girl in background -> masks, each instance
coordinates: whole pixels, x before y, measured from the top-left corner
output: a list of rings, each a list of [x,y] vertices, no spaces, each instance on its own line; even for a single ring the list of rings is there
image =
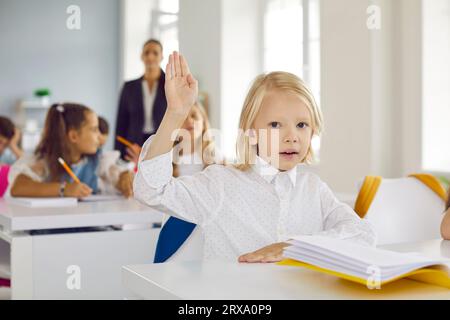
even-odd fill
[[[94,194],[105,193],[99,186],[99,180],[108,185],[114,186],[117,191],[129,198],[132,194],[132,175],[129,171],[109,163],[107,164],[102,159],[99,147],[99,135],[98,117],[92,110],[85,106],[71,103],[53,105],[48,112],[42,138],[33,156],[23,157],[13,165],[9,174],[9,194],[14,197],[70,197],[83,198]],[[80,183],[75,182],[71,179],[58,161],[60,157],[64,159],[79,179]]]
[[[0,117],[0,165],[12,165],[16,161],[23,155],[23,151],[19,145],[21,137],[21,133],[19,129],[13,124],[11,120],[5,117]]]

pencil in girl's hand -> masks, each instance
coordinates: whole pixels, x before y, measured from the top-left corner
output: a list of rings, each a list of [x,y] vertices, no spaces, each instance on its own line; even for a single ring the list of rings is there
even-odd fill
[[[58,161],[63,167],[66,171],[72,178],[75,182],[80,183],[80,181],[76,175],[75,175],[71,169],[62,158],[58,158]]]
[[[127,146],[128,147],[132,148],[133,147],[133,143],[132,143],[126,139],[120,136],[117,136],[116,140],[117,138],[117,142],[118,141],[123,144]]]

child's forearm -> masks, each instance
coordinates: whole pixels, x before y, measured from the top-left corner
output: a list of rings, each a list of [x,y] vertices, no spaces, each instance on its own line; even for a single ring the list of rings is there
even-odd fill
[[[18,158],[22,157],[23,153],[23,150],[18,147],[17,145],[13,144],[12,143],[9,147],[11,151],[12,151],[16,158]]]
[[[443,238],[447,240],[450,240],[450,209],[448,209],[442,222],[441,227],[441,233]]]
[[[28,177],[23,175],[19,175],[15,180],[13,185],[11,189],[11,196],[16,197],[58,197],[60,194],[60,183],[42,183],[34,181]]]
[[[147,153],[144,157],[144,160],[149,160],[155,158],[159,156],[167,153],[172,150],[174,142],[172,139],[173,134],[176,130],[180,129],[184,122],[187,117],[187,114],[175,113],[167,111],[156,134],[153,139],[149,149]]]

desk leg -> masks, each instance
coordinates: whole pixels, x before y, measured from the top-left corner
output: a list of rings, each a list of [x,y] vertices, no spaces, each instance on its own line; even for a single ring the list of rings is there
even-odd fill
[[[32,237],[28,235],[22,235],[18,236],[13,236],[11,240],[11,298],[14,300],[26,300],[33,299],[33,259],[32,248],[33,246]]]

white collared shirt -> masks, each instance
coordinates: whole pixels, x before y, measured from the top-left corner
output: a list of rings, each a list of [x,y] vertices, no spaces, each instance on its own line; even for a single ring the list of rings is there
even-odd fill
[[[151,91],[150,91],[147,80],[143,79],[142,82],[142,87],[144,107],[144,123],[143,132],[148,134],[154,132],[153,117],[153,109],[157,91],[158,89],[158,82],[155,82]]]
[[[305,170],[304,166],[300,165],[290,171],[279,174],[277,169],[269,170],[259,160],[252,170],[244,172],[230,166],[212,165],[196,175],[176,178],[172,178],[172,151],[147,161],[142,161],[152,140],[151,136],[144,145],[137,175],[134,181],[134,196],[142,202],[160,211],[196,224],[203,229],[204,239],[204,259],[223,259],[234,260],[243,254],[251,252],[274,243],[286,241],[297,235],[307,235],[320,234],[353,241],[366,245],[375,245],[376,237],[372,227],[366,220],[361,220],[349,206],[338,201],[326,184],[316,175]],[[280,183],[286,192],[280,192]],[[276,179],[284,176],[284,179]]]
[[[191,154],[187,154],[180,156],[179,161],[178,170],[179,176],[187,176],[195,174],[202,171],[203,170],[205,166],[204,166],[202,157],[196,152]]]
[[[260,176],[261,175],[267,182],[272,183],[274,183],[274,181],[277,175],[283,175],[283,172],[281,172],[263,159],[257,155],[256,160],[256,165],[254,168]],[[305,165],[301,164],[284,173],[288,176],[290,181],[291,181],[293,187],[295,187],[296,183],[297,172],[298,166],[303,166]]]

